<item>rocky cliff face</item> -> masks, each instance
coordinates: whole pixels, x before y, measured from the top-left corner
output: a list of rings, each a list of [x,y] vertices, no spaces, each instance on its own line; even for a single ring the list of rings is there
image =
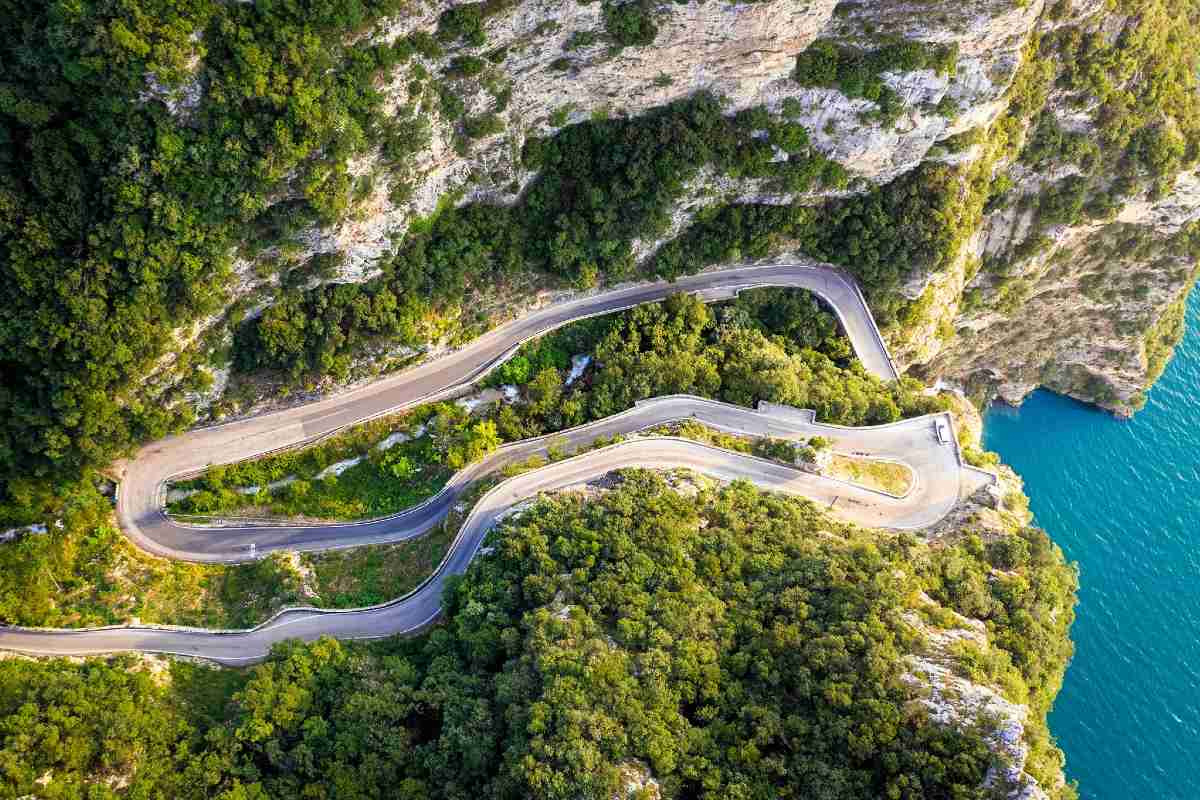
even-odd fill
[[[307,243],[314,252],[337,251],[347,258],[338,280],[360,280],[372,274],[372,265],[413,217],[430,213],[444,197],[505,203],[531,177],[518,164],[521,145],[529,135],[542,135],[597,115],[631,116],[707,89],[726,97],[730,112],[763,104],[777,112],[786,99],[800,104],[797,119],[808,128],[817,147],[865,181],[884,183],[922,163],[936,140],[992,122],[1005,108],[1003,97],[1021,60],[1021,49],[1038,21],[1040,2],[1017,8],[1008,2],[940,3],[916,13],[907,4],[894,2],[867,4],[778,0],[754,3],[696,2],[665,7],[658,16],[659,28],[652,45],[615,50],[604,35],[603,5],[532,0],[488,21],[486,45],[455,48],[438,60],[419,56],[386,87],[391,107],[401,114],[421,104],[410,90],[414,70],[443,74],[454,58],[472,54],[490,62],[478,77],[452,81],[452,88],[464,98],[467,115],[487,113],[499,92],[512,91],[502,112],[504,131],[456,148],[455,120],[432,108],[432,139],[406,174],[382,179],[353,221],[310,237]],[[882,31],[920,41],[956,47],[960,57],[953,75],[939,75],[930,70],[886,75],[886,82],[901,95],[906,111],[897,122],[885,125],[868,119],[872,101],[848,98],[835,89],[802,87],[790,78],[796,56],[818,38],[869,43]],[[392,26],[382,40],[435,29],[439,15],[454,4],[433,3],[422,13]],[[413,183],[411,198],[401,204],[388,199],[399,179]],[[935,110],[944,98],[958,113]],[[737,192],[737,187],[724,186],[717,197]]]
[[[918,613],[910,612],[905,618],[924,638],[924,653],[908,656],[905,680],[926,694],[922,702],[932,719],[940,723],[969,729],[979,727],[984,740],[997,759],[985,778],[985,786],[1012,800],[1048,800],[1047,791],[1024,770],[1029,754],[1029,745],[1025,742],[1024,728],[1029,712],[1028,706],[1011,702],[996,688],[967,679],[957,672],[960,648],[967,647],[985,652],[991,647],[983,622],[941,609],[929,596],[922,596],[928,608],[935,609],[953,620],[951,628],[928,625]]]
[[[1114,221],[1052,228],[1040,253],[1021,260],[1003,277],[981,271],[965,287],[967,303],[958,302],[952,333],[931,343],[930,372],[1015,403],[1040,385],[1126,413],[1136,411],[1182,333],[1182,307],[1195,276],[1196,257],[1188,225],[1200,215],[1200,203],[1192,194],[1194,175],[1181,176],[1177,191],[1157,201],[1141,199],[1126,205]],[[1007,209],[989,216],[974,241],[981,257],[1004,252],[1030,223],[1031,210]]]
[[[1181,332],[1183,301],[1193,278],[1192,222],[1200,216],[1200,178],[1191,170],[1115,196],[1101,213],[1047,221],[1045,195],[1086,170],[1058,152],[1031,164],[1026,156],[1037,119],[1052,119],[1062,133],[1101,139],[1109,106],[1061,84],[1066,57],[1047,50],[1045,42],[1067,28],[1117,43],[1135,17],[1094,3],[1018,4],[1002,0],[927,3],[776,0],[756,3],[695,2],[655,8],[657,32],[648,46],[616,47],[605,31],[605,5],[528,0],[485,19],[483,44],[455,43],[440,53],[417,54],[382,87],[388,108],[399,118],[426,121],[428,138],[401,168],[370,156],[354,166],[367,188],[348,220],[332,228],[310,230],[266,255],[298,262],[320,253],[338,254],[339,267],[318,280],[368,280],[413,220],[451,202],[511,203],[533,176],[519,164],[523,142],[595,116],[632,116],[704,89],[725,96],[729,112],[762,105],[777,113],[784,107],[808,129],[815,147],[848,169],[849,189],[798,196],[764,192],[754,181],[702,176],[680,203],[667,238],[678,234],[703,207],[721,202],[807,203],[885,184],[925,163],[948,163],[963,177],[963,194],[959,250],[949,264],[934,272],[917,271],[903,288],[911,307],[887,333],[900,361],[917,375],[961,386],[977,397],[998,395],[1014,403],[1040,384],[1123,412],[1137,409]],[[797,57],[819,39],[865,49],[896,38],[956,49],[956,67],[946,75],[930,69],[883,73],[883,81],[901,100],[901,113],[881,121],[872,100],[847,96],[838,88],[804,87],[790,77]],[[450,3],[433,2],[372,36],[376,42],[436,30]],[[258,293],[258,308],[272,300],[277,279],[243,260],[239,294]],[[1034,108],[1013,108],[1027,101],[1020,71],[1034,65],[1052,85]],[[484,135],[464,136],[462,119],[490,119]],[[437,92],[452,93],[462,104],[449,110]],[[649,255],[661,241],[637,243],[635,253]],[[474,60],[469,77],[460,66],[464,57]]]
[[[1183,332],[1184,305],[1197,273],[1196,221],[1200,218],[1200,179],[1179,160],[1153,168],[1137,151],[1137,137],[1166,143],[1180,155],[1186,151],[1181,124],[1165,102],[1138,121],[1150,121],[1122,152],[1135,103],[1116,97],[1121,89],[1144,96],[1152,91],[1130,73],[1131,62],[1164,60],[1167,51],[1149,43],[1152,25],[1166,25],[1160,5],[1142,4],[1145,17],[1131,16],[1129,3],[1115,11],[1086,2],[1066,13],[1045,14],[1031,34],[1040,47],[1029,56],[1049,84],[1044,106],[1028,126],[1018,156],[998,162],[990,177],[997,190],[988,201],[953,268],[907,287],[926,307],[918,325],[898,342],[902,360],[921,374],[964,386],[977,398],[997,396],[1016,404],[1039,385],[1127,414],[1141,408],[1146,391],[1159,376]],[[1079,77],[1081,70],[1106,70],[1107,94]],[[1184,97],[1193,103],[1196,87],[1189,85]],[[1087,54],[1104,61],[1104,67],[1087,63]]]
[[[1113,101],[1099,102],[1065,79],[1071,59],[1045,44],[1071,28],[1114,48],[1136,16],[1098,3],[984,0],[905,2],[897,0],[775,0],[739,3],[716,1],[647,5],[656,28],[648,44],[618,47],[606,26],[613,3],[523,0],[484,17],[479,37],[459,37],[419,49],[379,85],[387,111],[411,130],[410,154],[399,163],[378,151],[352,165],[360,186],[352,213],[336,226],[312,228],[239,262],[236,294],[251,316],[282,294],[279,263],[300,264],[322,254],[336,255],[336,268],[309,276],[306,283],[370,281],[413,223],[448,206],[472,202],[512,204],[535,176],[520,163],[525,141],[597,117],[631,117],[703,90],[725,97],[727,113],[760,106],[802,123],[816,149],[845,168],[851,178],[844,187],[794,194],[754,181],[702,170],[673,208],[672,223],[660,239],[634,243],[634,253],[644,258],[681,233],[705,208],[728,203],[803,204],[818,216],[831,200],[866,195],[933,164],[948,168],[957,196],[936,212],[952,249],[931,268],[917,264],[881,306],[899,310],[885,334],[900,364],[930,382],[941,381],[978,398],[997,395],[1016,402],[1039,384],[1123,411],[1134,408],[1171,353],[1200,246],[1192,224],[1200,217],[1200,178],[1177,158],[1150,182],[1105,177],[1104,154],[1083,145],[1108,137]],[[913,624],[929,639],[930,649],[909,659],[909,677],[928,689],[927,709],[936,719],[966,726],[991,722],[989,738],[1001,764],[992,779],[1008,796],[1043,797],[1046,791],[1024,771],[1028,749],[1020,736],[1029,709],[953,672],[952,644],[965,639],[986,650],[978,621],[962,619],[962,631]],[[820,41],[864,53],[899,40],[955,53],[952,69],[885,69],[878,77],[895,98],[894,114],[846,84],[804,85],[793,77],[796,59]],[[470,311],[442,309],[427,331],[434,346],[474,332],[465,319],[485,324],[545,301],[565,289],[538,275],[501,289],[477,287]],[[972,498],[927,538],[936,545],[962,529],[1002,536],[1029,523],[1027,503],[1013,471],[994,464],[1003,478],[996,496]],[[366,42],[389,43],[417,35],[432,43],[446,12],[463,4],[433,0],[366,36]],[[384,348],[361,359],[377,366],[415,353]],[[806,258],[797,242],[785,241],[775,255],[791,260]],[[198,341],[213,317],[180,336],[181,350]],[[184,112],[204,100],[197,80],[178,107]],[[1148,70],[1134,57],[1135,70],[1121,80],[1134,89]],[[223,392],[227,371],[221,369],[205,400]],[[631,777],[630,785],[644,789],[649,776]],[[1175,122],[1155,121],[1171,137]],[[968,440],[977,449],[978,424]]]

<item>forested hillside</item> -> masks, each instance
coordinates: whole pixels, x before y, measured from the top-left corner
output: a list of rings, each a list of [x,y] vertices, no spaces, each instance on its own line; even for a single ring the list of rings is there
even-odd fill
[[[1075,576],[1042,532],[1028,528],[986,544],[973,535],[933,549],[912,536],[863,531],[833,522],[807,502],[770,497],[742,484],[681,494],[652,473],[629,471],[608,491],[589,501],[571,494],[542,500],[491,537],[491,549],[447,594],[445,622],[425,637],[364,648],[330,641],[286,647],[245,676],[176,663],[158,679],[129,658],[76,664],[0,660],[0,784],[14,796],[223,798],[553,798],[608,797],[985,798],[988,771],[1013,764],[1014,753],[989,749],[989,717],[944,725],[931,722],[920,659],[943,662],[964,678],[1001,687],[1007,701],[1031,704],[1024,735],[1032,747],[1025,768],[1054,796],[1071,797],[1071,789],[1055,785],[1058,755],[1045,731],[1044,716],[1065,669]],[[929,632],[964,624],[950,610],[984,620],[990,645],[941,651]]]
[[[820,420],[843,425],[880,424],[944,409],[948,403],[909,378],[891,384],[865,373],[837,328],[836,318],[805,291],[760,288],[743,293],[736,301],[711,307],[686,294],[612,315],[580,321],[527,344],[488,380],[518,388],[513,402],[491,403],[470,413],[455,402],[428,404],[349,430],[335,440],[214,469],[175,486],[197,492],[168,505],[173,512],[202,514],[253,513],[344,520],[395,514],[435,494],[454,471],[481,458],[502,444],[557,431],[624,411],[642,399],[685,392],[752,407],[761,399],[815,409]],[[123,546],[108,514],[108,501],[85,484],[69,494],[57,526],[0,547],[0,623],[45,626],[114,624],[133,617],[163,623],[256,625],[279,603],[298,603],[298,575],[269,561],[250,567],[208,568],[191,565],[168,568]],[[321,475],[331,464],[357,456],[363,461],[329,480]],[[569,384],[571,356],[590,355],[592,365]],[[376,446],[393,433],[417,434],[423,434],[383,451]],[[31,493],[25,503],[36,508],[42,500]],[[288,479],[295,479],[273,490],[264,487]],[[373,602],[390,598],[371,594]]]
[[[191,419],[179,386],[156,402],[152,377],[180,348],[187,349],[174,374],[203,382],[203,374],[185,369],[197,352],[187,347],[194,321],[227,312],[234,257],[248,257],[312,224],[338,222],[354,196],[348,161],[382,144],[386,157],[403,161],[422,139],[400,119],[382,116],[376,78],[416,54],[439,55],[445,45],[417,33],[387,45],[347,46],[347,37],[402,9],[398,2],[355,4],[304,2],[265,4],[173,3],[23,4],[10,1],[3,8],[2,62],[7,73],[0,100],[0,263],[5,271],[0,355],[5,381],[0,390],[0,474],[70,476]],[[467,286],[518,270],[543,270],[587,281],[628,275],[630,239],[661,227],[663,216],[688,179],[706,164],[740,175],[774,176],[796,191],[823,180],[843,186],[845,173],[810,149],[804,127],[760,109],[727,119],[714,96],[703,95],[635,121],[600,122],[569,128],[549,142],[530,140],[524,159],[545,174],[511,215],[502,208],[472,206],[443,216],[424,233],[413,235],[384,271],[389,278],[362,291],[344,286],[276,304],[238,353],[239,364],[337,372],[363,335],[419,342],[415,324],[437,302],[460,302]],[[748,134],[765,125],[790,158],[774,164],[771,145]],[[695,266],[664,263],[657,271],[672,275]],[[243,311],[237,305],[228,310],[232,324]],[[596,229],[597,214],[612,217]]]
[[[374,76],[403,57],[403,47],[347,48],[345,36],[400,8],[402,3],[283,2],[258,4],[137,0],[90,3],[4,1],[0,6],[0,288],[0,420],[0,478],[21,474],[69,476],[83,467],[102,465],[123,446],[162,434],[189,416],[187,407],[147,401],[144,390],[160,359],[181,348],[194,321],[226,309],[234,247],[257,248],[302,225],[338,219],[349,202],[347,160],[390,130],[377,113],[380,98],[370,85]],[[203,81],[204,102],[187,100],[193,81]]]

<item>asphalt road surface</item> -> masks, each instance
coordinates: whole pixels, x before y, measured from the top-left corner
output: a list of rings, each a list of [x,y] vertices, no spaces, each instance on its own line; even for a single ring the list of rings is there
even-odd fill
[[[958,500],[987,481],[987,476],[962,466],[955,442],[939,443],[934,415],[873,428],[844,428],[813,423],[812,413],[763,403],[757,411],[688,396],[657,398],[617,415],[547,437],[511,444],[456,474],[441,493],[423,504],[391,517],[359,523],[296,526],[198,527],[171,520],[162,511],[164,486],[168,479],[309,441],[352,424],[450,394],[483,376],[522,342],[574,320],[624,309],[682,291],[696,292],[706,300],[726,299],[751,286],[802,287],[820,295],[834,308],[858,356],[868,371],[890,380],[897,374],[859,290],[837,271],[800,265],[777,265],[710,272],[667,283],[641,284],[551,306],[495,329],[457,351],[387,379],[318,402],[233,423],[197,430],[147,445],[125,469],[116,513],[124,530],[140,547],[166,557],[207,562],[239,562],[276,550],[315,550],[399,541],[421,535],[440,522],[473,480],[556,446],[574,452],[599,438],[632,433],[661,423],[691,418],[734,433],[792,438],[820,435],[832,439],[835,449],[902,461],[914,469],[914,487],[901,499],[752,457],[668,437],[647,437],[599,449],[505,480],[481,499],[469,515],[441,567],[421,586],[405,597],[373,608],[345,610],[287,609],[253,630],[222,632],[145,625],[71,631],[0,628],[0,648],[42,655],[82,655],[133,650],[198,656],[229,665],[262,660],[272,644],[290,638],[376,638],[418,630],[437,616],[444,577],[463,572],[496,519],[515,504],[540,493],[590,480],[622,467],[689,468],[724,480],[747,479],[766,489],[803,496],[827,505],[841,518],[865,525],[916,529],[937,522]]]

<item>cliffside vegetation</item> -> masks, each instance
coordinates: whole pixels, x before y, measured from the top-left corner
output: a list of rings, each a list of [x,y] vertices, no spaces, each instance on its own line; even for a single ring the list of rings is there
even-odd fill
[[[446,209],[411,229],[397,255],[383,266],[383,276],[362,285],[331,285],[289,295],[240,332],[234,359],[240,368],[268,367],[300,373],[346,372],[353,354],[371,339],[382,337],[410,344],[421,344],[418,322],[432,305],[460,303],[473,286],[508,280],[534,269],[590,287],[600,279],[617,280],[636,276],[631,245],[636,238],[652,240],[667,231],[673,204],[706,166],[719,174],[770,179],[797,191],[825,184],[845,185],[845,171],[813,151],[803,126],[758,108],[725,117],[717,97],[703,93],[632,119],[600,119],[569,126],[551,138],[526,141],[522,163],[540,174],[513,207],[478,204]],[[658,263],[654,272],[669,277],[694,271],[702,265]],[[789,155],[786,161],[774,160],[775,146]],[[768,132],[766,139],[752,135],[761,129]]]
[[[1002,274],[1047,248],[1050,227],[1111,219],[1127,199],[1145,192],[1152,201],[1168,193],[1180,173],[1200,161],[1200,108],[1194,59],[1199,39],[1192,24],[1173,25],[1173,15],[1200,22],[1200,8],[1191,2],[1170,3],[1159,0],[1126,0],[1118,4],[1121,26],[1116,37],[1102,30],[1100,15],[1069,20],[1065,12],[1055,15],[1061,22],[1040,39],[1026,72],[1036,77],[1035,101],[1030,108],[1034,121],[1017,158],[1017,164],[1062,176],[1038,183],[1038,192],[1018,196],[1020,204],[1032,212],[1032,225],[1010,250],[987,259],[987,267]],[[1058,118],[1080,113],[1090,120],[1086,130],[1066,130]],[[999,191],[990,208],[1000,208],[1010,200]]]
[[[938,409],[941,401],[922,394],[920,385],[908,380],[890,386],[862,371],[832,318],[807,292],[763,289],[746,292],[735,302],[711,308],[688,296],[574,324],[527,345],[497,372],[495,380],[519,385],[519,402],[490,406],[471,414],[454,403],[439,403],[356,427],[314,446],[214,469],[174,487],[196,492],[169,505],[177,513],[299,516],[328,519],[355,519],[396,513],[438,492],[450,474],[507,442],[556,431],[629,408],[639,399],[684,391],[751,406],[760,398],[815,408],[821,419],[842,424],[879,423]],[[62,497],[31,484],[17,484],[16,505],[38,516],[63,508],[47,531],[0,545],[0,622],[29,625],[90,625],[123,622],[135,617],[147,621],[218,626],[255,624],[286,603],[354,605],[354,598],[387,599],[416,584],[437,562],[448,538],[442,530],[437,544],[394,545],[356,560],[352,554],[305,554],[297,562],[272,558],[250,566],[205,566],[166,562],[143,554],[123,539],[112,521],[110,502],[86,482]],[[578,380],[566,386],[571,354],[591,354],[594,366]],[[382,450],[376,446],[395,432],[413,437]],[[353,457],[363,460],[333,476],[327,469]],[[297,567],[315,571],[307,582]],[[377,573],[401,577],[377,582]],[[338,571],[338,581],[321,579]]]
[[[882,76],[886,72],[907,72],[928,69],[940,74],[954,73],[957,59],[957,48],[901,39],[893,39],[879,48],[863,49],[841,45],[834,41],[821,39],[814,42],[798,56],[793,76],[798,83],[807,86],[836,88],[847,97],[867,99],[878,108],[870,115],[888,123],[894,122],[903,110],[903,101],[897,92],[885,83]]]
[[[998,757],[985,744],[993,719],[946,726],[932,723],[920,683],[907,678],[908,655],[926,652],[925,639],[910,622],[922,588],[951,608],[988,620],[988,650],[952,659],[961,674],[996,682],[1011,699],[1054,692],[1065,664],[1075,576],[1040,531],[935,550],[908,535],[881,535],[834,523],[806,502],[767,496],[742,483],[683,497],[654,474],[627,470],[616,487],[591,502],[569,495],[543,500],[491,537],[494,549],[447,591],[445,623],[421,638],[365,647],[328,641],[281,647],[268,662],[242,676],[177,663],[158,681],[129,658],[79,664],[0,661],[0,738],[3,778],[16,794],[32,793],[43,774],[54,796],[168,796],[182,798],[391,797],[610,797],[624,789],[643,797],[990,797],[983,779]],[[1039,705],[1024,726],[1040,757],[1053,758]],[[1052,797],[1071,797],[1071,789],[1049,784]]]
[[[1157,322],[1147,332],[1145,338],[1145,349],[1147,360],[1147,389],[1155,382],[1165,369],[1175,347],[1182,338],[1185,330],[1188,292],[1185,292],[1170,305]]]
[[[454,519],[419,539],[401,543],[303,555],[278,554],[250,563],[235,565],[206,565],[160,559],[138,550],[115,525],[109,500],[85,485],[68,494],[61,518],[47,533],[26,535],[12,542],[0,542],[0,623],[44,627],[81,627],[140,622],[224,628],[255,626],[283,606],[359,607],[399,597],[424,580],[440,562],[456,530]]]
[[[905,301],[895,292],[904,278],[914,271],[934,271],[946,267],[956,257],[969,229],[973,204],[964,200],[964,174],[972,176],[975,172],[940,164],[925,164],[884,186],[868,188],[864,193],[826,203],[819,211],[802,205],[736,204],[717,206],[700,214],[690,227],[655,253],[651,261],[654,272],[669,274],[686,263],[691,269],[740,258],[760,258],[789,244],[815,258],[842,266],[862,283],[880,325],[892,324]]]
[[[468,118],[458,90],[504,54],[486,51],[488,22],[516,7],[507,0],[460,4],[441,13],[434,28],[393,39],[372,36],[376,22],[408,13],[400,2],[245,4],[132,2],[47,6],[7,0],[2,40],[6,79],[0,101],[1,252],[7,314],[1,332],[0,477],[76,475],[130,446],[191,421],[185,394],[211,381],[196,359],[210,344],[191,343],[195,322],[220,314],[235,327],[251,301],[229,306],[231,255],[251,255],[313,224],[337,221],[370,189],[370,176],[352,177],[350,161],[371,152],[400,172],[429,142],[428,115],[442,115],[465,139],[496,132],[496,110]],[[757,181],[767,191],[801,194],[793,206],[715,206],[641,268],[669,278],[721,260],[763,255],[784,245],[845,266],[861,279],[884,323],[905,319],[896,287],[914,273],[934,272],[952,261],[975,216],[964,212],[961,168],[929,162],[884,186],[814,205],[806,191],[848,188],[847,170],[812,148],[794,102],[723,116],[719,97],[701,94],[632,119],[595,118],[526,142],[520,162],[539,175],[512,207],[446,202],[438,215],[413,225],[379,280],[281,293],[261,318],[240,328],[234,362],[244,370],[269,367],[294,376],[347,375],[355,353],[371,341],[423,344],[429,318],[487,284],[537,272],[583,285],[634,276],[633,243],[665,235],[674,205],[690,185],[713,175]],[[1200,155],[1194,73],[1195,36],[1197,11],[1192,0],[1124,0],[1105,14],[1122,23],[1116,38],[1101,35],[1097,16],[1074,19],[1070,2],[1053,3],[1030,53],[1033,92],[1011,91],[1007,137],[1018,150],[1027,118],[1040,114],[1021,160],[1028,165],[1074,164],[1082,173],[1057,180],[1035,201],[1040,220],[1016,257],[1036,251],[1048,226],[1109,215],[1120,200],[1149,185],[1158,196]],[[885,116],[899,112],[888,74],[925,69],[948,75],[957,67],[955,47],[872,35],[854,45],[822,38],[800,53],[793,76],[802,85],[836,88],[848,97],[868,100]],[[605,2],[601,13],[603,33],[613,48],[648,46],[665,11],[642,3]],[[385,116],[379,84],[412,58],[449,59],[441,76],[414,65],[411,103]],[[1100,133],[1093,148],[1042,107],[1053,83],[1054,94],[1087,114]],[[295,288],[330,272],[335,260],[321,257],[291,271],[282,283]],[[1021,294],[1001,288],[972,296],[1003,309],[1020,305]],[[1015,259],[997,256],[987,264],[1002,274]],[[497,110],[507,103],[505,90],[493,85]],[[1005,202],[1000,176],[990,208]],[[146,379],[169,365],[172,381]],[[412,192],[412,183],[398,179],[392,190]],[[287,272],[267,259],[260,270]]]
[[[512,159],[537,177],[496,192],[512,204],[466,203],[455,192],[397,237],[375,281],[331,286],[339,257],[326,253],[293,265],[271,246],[351,217],[355,202],[374,195],[364,159],[390,170],[391,202],[413,198],[412,162],[431,147],[431,118],[453,129],[437,146],[462,158],[502,129],[513,88],[491,79],[492,105],[480,112],[464,99],[507,55],[488,41],[488,26],[518,5],[511,0],[459,3],[397,39],[375,26],[411,10],[400,0],[221,2],[211,0],[0,1],[0,525],[50,522],[47,532],[0,543],[0,621],[53,625],[142,620],[244,626],[297,599],[343,606],[378,601],[410,587],[445,551],[447,532],[413,545],[225,568],[163,563],[137,553],[112,524],[110,505],[90,479],[117,454],[192,421],[189,394],[212,380],[198,361],[233,328],[232,364],[242,373],[270,370],[295,384],[345,378],[367,345],[425,345],[440,320],[494,285],[536,280],[583,287],[644,276],[668,277],[785,250],[839,265],[857,278],[893,340],[971,338],[995,323],[991,352],[1018,351],[1043,288],[1029,266],[1065,227],[1109,222],[1131,198],[1168,198],[1179,175],[1200,161],[1197,0],[1114,0],[1084,17],[1069,0],[1051,1],[1028,43],[998,121],[942,139],[918,166],[894,150],[899,176],[875,187],[828,156],[841,146],[831,120],[824,152],[813,145],[795,96],[732,113],[717,94],[704,92],[626,120],[561,106]],[[991,756],[977,731],[931,725],[920,692],[900,679],[909,653],[929,655],[901,613],[915,610],[917,593],[985,623],[992,646],[956,654],[954,669],[1030,706],[1028,770],[1056,795],[1060,758],[1043,724],[1066,663],[1074,577],[1040,531],[997,540],[964,530],[938,546],[840,527],[804,505],[734,487],[682,502],[655,478],[636,474],[597,503],[551,500],[526,516],[448,598],[447,624],[421,640],[369,649],[326,642],[287,648],[247,679],[174,666],[169,686],[126,659],[77,665],[0,661],[0,782],[14,796],[276,797],[589,796],[652,779],[666,797],[978,796]],[[812,408],[841,424],[880,422],[933,408],[912,380],[887,387],[854,365],[828,316],[792,297],[761,292],[717,311],[683,299],[567,330],[525,349],[498,377],[520,387],[521,401],[473,418],[449,405],[429,410],[430,435],[375,454],[373,439],[353,446],[373,455],[335,482],[314,477],[346,452],[331,446],[314,462],[264,462],[206,477],[184,509],[203,513],[247,508],[341,518],[388,513],[434,492],[451,471],[507,441],[602,417],[651,395],[684,390],[748,404],[764,398]],[[930,14],[923,43],[864,33],[852,42],[821,38],[797,56],[789,90],[836,89],[861,110],[858,122],[894,133],[907,109],[889,74],[922,69],[949,76],[959,61]],[[1182,329],[1180,292],[1133,320],[1115,299],[1155,297],[1160,283],[1115,274],[1129,258],[1123,235],[1106,270],[1054,289],[1067,302],[1112,301],[1075,320],[1085,339],[1112,324],[1153,380]],[[670,5],[602,0],[596,22],[546,65],[567,82],[587,46],[652,47]],[[1136,403],[1085,366],[1055,370],[1055,344],[1006,370],[1108,404]],[[977,262],[961,251],[989,214],[1027,214],[1012,244]],[[231,303],[235,258],[280,292]],[[720,195],[676,234],[680,201],[717,184]],[[823,36],[866,20],[870,5],[842,3]],[[564,377],[571,353],[591,353],[594,366],[569,387]],[[905,299],[904,283],[928,276],[952,288]],[[298,475],[290,487],[245,498],[235,488]],[[921,111],[952,119],[965,110],[948,100]],[[962,358],[973,374],[991,382],[995,365]],[[1180,266],[1163,262],[1161,283],[1183,285]],[[998,63],[978,81],[1007,78]]]
[[[630,407],[638,400],[665,394],[692,393],[749,406],[763,399],[816,410],[819,420],[850,425],[888,422],[934,409],[938,401],[922,394],[918,383],[905,380],[891,385],[865,373],[857,361],[850,360],[844,342],[834,344],[835,359],[804,344],[805,332],[831,324],[823,311],[813,314],[809,328],[800,316],[789,318],[795,338],[769,333],[768,323],[750,315],[761,299],[751,299],[714,311],[691,296],[677,294],[664,303],[639,306],[609,322],[583,323],[550,336],[562,350],[592,352],[601,367],[579,386],[563,387],[560,373],[541,370],[531,378],[524,400],[497,420],[502,433],[511,424],[529,435],[607,416]],[[764,291],[786,308],[793,308],[788,292]],[[768,320],[774,307],[769,299],[756,308]],[[576,336],[594,337],[595,345],[580,347]]]
[[[1117,37],[1109,37],[1096,27],[1097,20],[1085,19],[1081,25],[1064,25],[1042,40],[1042,57],[1052,57],[1058,69],[1057,87],[1071,96],[1075,104],[1093,109],[1093,120],[1097,123],[1098,143],[1109,164],[1117,167],[1116,174],[1096,178],[1113,181],[1109,192],[1126,196],[1149,184],[1153,196],[1165,193],[1180,170],[1200,160],[1200,100],[1196,93],[1195,49],[1200,40],[1194,24],[1200,20],[1200,6],[1193,2],[1168,2],[1164,0],[1124,0],[1116,5],[1126,17]]]

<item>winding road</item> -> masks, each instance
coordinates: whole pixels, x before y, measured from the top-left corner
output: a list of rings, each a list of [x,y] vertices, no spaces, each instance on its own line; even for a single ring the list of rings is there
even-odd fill
[[[164,515],[162,498],[166,482],[218,463],[229,463],[308,442],[360,422],[459,392],[507,358],[522,342],[573,321],[656,301],[676,292],[695,292],[707,302],[731,298],[740,290],[758,286],[800,287],[820,295],[835,311],[865,369],[888,380],[898,375],[859,289],[836,270],[806,265],[771,265],[708,272],[671,282],[639,284],[553,305],[496,328],[453,353],[359,389],[299,407],[190,432],[146,445],[125,468],[116,512],[123,530],[141,548],[165,557],[204,562],[239,562],[276,550],[320,550],[403,540],[422,535],[443,520],[473,481],[554,447],[579,451],[599,438],[628,434],[671,421],[693,419],[732,433],[795,439],[821,434],[838,450],[903,461],[914,469],[914,485],[904,497],[895,497],[758,458],[672,437],[644,437],[593,450],[505,480],[486,493],[471,510],[440,567],[421,586],[402,598],[370,608],[344,610],[286,609],[253,630],[221,631],[164,626],[127,626],[72,630],[0,628],[0,649],[43,655],[85,655],[134,650],[195,656],[234,666],[263,659],[272,645],[287,638],[376,638],[419,630],[437,617],[444,578],[464,571],[495,522],[512,506],[539,493],[581,483],[623,467],[689,468],[723,480],[746,479],[766,489],[812,498],[846,520],[873,527],[920,528],[938,521],[960,500],[993,478],[963,465],[953,436],[944,444],[935,432],[938,421],[953,426],[948,414],[927,416],[882,426],[850,428],[815,423],[812,412],[764,403],[754,410],[689,396],[659,397],[607,418],[545,437],[510,444],[456,474],[439,494],[419,506],[383,519],[344,524],[207,527],[187,525]]]

